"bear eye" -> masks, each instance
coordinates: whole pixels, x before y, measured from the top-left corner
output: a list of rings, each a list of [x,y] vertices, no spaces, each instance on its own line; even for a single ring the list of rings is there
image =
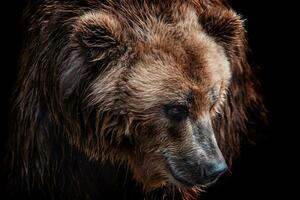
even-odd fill
[[[172,120],[179,121],[181,121],[187,118],[188,113],[188,109],[186,105],[178,104],[173,105],[175,104],[165,105],[165,113],[168,118]]]
[[[220,88],[217,86],[215,86],[211,91],[211,104],[212,102],[211,106],[211,110],[213,108],[218,101],[219,99],[220,92]]]

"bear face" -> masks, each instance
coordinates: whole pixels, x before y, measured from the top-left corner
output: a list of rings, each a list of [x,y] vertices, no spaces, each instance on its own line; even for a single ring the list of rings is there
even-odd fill
[[[212,125],[212,121],[221,110],[220,106],[224,103],[231,79],[231,68],[226,47],[213,36],[208,34],[212,31],[199,21],[201,17],[190,3],[178,4],[168,10],[168,17],[156,10],[155,4],[150,7],[143,7],[148,11],[132,14],[102,10],[90,12],[80,17],[75,24],[73,38],[85,59],[99,67],[101,71],[89,85],[85,103],[91,107],[97,107],[97,113],[108,113],[107,124],[110,128],[105,127],[100,123],[98,133],[93,134],[106,135],[109,141],[102,145],[108,148],[108,155],[117,155],[113,160],[117,159],[129,164],[136,180],[143,183],[145,190],[151,190],[166,185],[187,186],[204,185],[215,181],[218,176],[226,170],[227,166],[217,143]],[[85,148],[86,152],[99,158],[108,157],[94,151],[94,144]],[[237,24],[241,23],[235,14],[231,11],[223,11]],[[123,140],[131,141],[126,146],[126,151],[122,146]],[[114,61],[108,62],[107,66],[102,66],[106,59]],[[220,21],[219,26],[224,26],[224,22]],[[125,123],[125,127],[120,127],[120,123]],[[126,8],[133,13],[134,9]],[[128,18],[133,20],[128,22]]]
[[[8,162],[17,180],[22,180],[24,187],[43,191],[41,187],[53,194],[54,187],[64,186],[69,188],[65,190],[60,188],[56,191],[73,191],[68,194],[58,194],[58,196],[74,196],[80,199],[90,194],[82,188],[90,189],[96,187],[89,180],[95,179],[89,170],[95,164],[91,161],[110,161],[114,164],[125,164],[131,171],[135,180],[140,183],[147,192],[163,187],[179,193],[186,199],[196,196],[203,186],[214,182],[231,164],[232,159],[238,154],[240,133],[244,132],[248,110],[262,104],[261,99],[255,90],[256,82],[246,58],[247,47],[242,20],[223,0],[202,0],[186,1],[182,0],[162,1],[109,0],[55,1],[50,0],[30,5],[25,14],[24,25],[27,29],[25,45],[21,59],[21,68],[12,111],[12,123],[17,122],[17,126],[13,124],[9,147]],[[82,160],[87,168],[83,171]],[[73,166],[79,166],[77,172]],[[72,174],[67,177],[60,174]],[[75,183],[67,186],[66,182]]]

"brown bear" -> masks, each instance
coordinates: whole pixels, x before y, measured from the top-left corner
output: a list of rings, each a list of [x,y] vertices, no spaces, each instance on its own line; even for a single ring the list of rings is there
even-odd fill
[[[213,183],[225,172],[239,151],[239,135],[244,132],[248,110],[262,103],[255,89],[256,82],[246,58],[247,50],[243,21],[224,0],[84,0],[63,1],[45,0],[29,4],[24,14],[24,49],[21,56],[19,77],[15,93],[11,119],[12,131],[8,147],[7,161],[10,166],[10,189],[14,195],[21,191],[22,198],[65,199],[101,199],[105,186],[102,181],[110,179],[109,173],[114,174],[119,165],[130,173],[130,178],[143,192],[141,198],[165,199],[170,198],[195,199],[204,188]],[[161,189],[158,195],[146,195]]]

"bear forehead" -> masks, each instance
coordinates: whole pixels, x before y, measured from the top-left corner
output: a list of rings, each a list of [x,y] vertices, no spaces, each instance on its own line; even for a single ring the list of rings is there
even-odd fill
[[[173,77],[177,74],[177,78],[181,77],[189,80],[194,85],[200,85],[204,83],[208,85],[214,84],[222,79],[226,80],[230,79],[230,69],[228,60],[225,53],[224,48],[216,43],[213,38],[208,35],[199,23],[197,11],[193,7],[188,4],[181,4],[173,7],[170,13],[162,13],[158,14],[154,12],[149,12],[141,19],[135,15],[136,19],[128,25],[128,16],[125,15],[121,21],[127,32],[128,44],[136,54],[136,59],[139,61],[137,65],[143,75],[147,74],[144,69],[150,73],[147,75],[151,77],[151,73],[161,80],[165,80],[167,76]],[[164,78],[159,77],[159,72],[161,74]],[[155,70],[152,73],[151,69]]]
[[[195,81],[199,81],[204,80],[209,83],[208,77],[213,78],[212,82],[215,82],[223,76],[229,78],[229,65],[223,48],[215,42],[213,38],[206,34],[199,21],[198,12],[193,2],[179,1],[174,0],[169,4],[150,4],[149,2],[141,5],[131,4],[120,4],[116,9],[112,1],[110,7],[94,11],[81,17],[81,24],[83,23],[98,26],[103,26],[107,28],[115,38],[117,38],[133,52],[135,52],[135,61],[144,61],[148,66],[158,61],[162,61],[165,66],[170,68],[175,66],[189,77]],[[147,59],[150,55],[151,59]]]
[[[159,91],[165,91],[165,85],[172,85],[174,89],[188,90],[192,88],[202,94],[220,82],[227,82],[231,76],[229,63],[223,47],[217,44],[212,37],[207,34],[199,22],[197,11],[194,7],[186,3],[174,6],[165,12],[154,8],[139,11],[135,8],[119,8],[122,10],[112,10],[108,11],[104,10],[95,11],[85,15],[82,19],[85,23],[103,26],[107,28],[112,34],[128,47],[134,54],[134,66],[130,67],[129,80],[129,84],[136,88],[141,88],[150,95],[149,90],[158,95]]]
[[[163,76],[169,75],[173,77],[177,74],[182,76],[195,83],[211,82],[214,83],[220,80],[230,78],[230,68],[228,59],[223,48],[219,45],[210,37],[200,30],[187,33],[181,39],[171,38],[160,38],[158,35],[148,41],[139,42],[132,44],[133,50],[137,54],[138,65],[143,68],[147,68],[149,70],[152,68],[158,72],[161,72]]]

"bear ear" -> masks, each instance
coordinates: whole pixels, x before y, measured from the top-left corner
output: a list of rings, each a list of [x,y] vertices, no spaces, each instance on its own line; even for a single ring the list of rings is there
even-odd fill
[[[127,49],[124,43],[125,40],[124,31],[121,25],[116,17],[110,14],[102,12],[98,12],[94,13],[93,12],[81,16],[74,27],[75,33],[74,32],[75,39],[80,46],[83,54],[85,54],[86,58],[89,62],[104,62],[109,59],[116,59],[125,53],[126,49]]]
[[[241,39],[245,38],[244,37],[244,30],[243,21],[240,16],[235,13],[234,11],[227,9],[226,10],[222,9],[215,8],[213,9],[205,10],[200,14],[199,18],[199,22],[206,32],[216,40],[216,42],[223,46],[227,51],[240,45]]]

